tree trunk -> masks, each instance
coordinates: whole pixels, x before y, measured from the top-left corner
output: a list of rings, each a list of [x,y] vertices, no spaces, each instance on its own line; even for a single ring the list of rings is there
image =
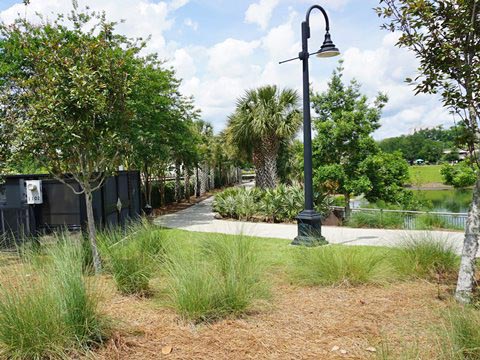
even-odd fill
[[[177,161],[175,163],[175,200],[178,204],[181,200],[181,186],[180,167],[180,163],[181,162]]]
[[[144,169],[145,187],[145,197],[146,203],[147,205],[151,205],[152,202],[151,201],[152,194],[150,193],[152,192],[150,180],[149,178],[150,176],[148,169],[148,167],[145,163]]]
[[[210,171],[209,178],[210,189],[215,189],[215,166],[211,166],[213,167],[210,167]]]
[[[201,166],[200,171],[200,196],[204,194],[208,189],[208,168],[206,164],[204,162]]]
[[[165,184],[166,178],[165,180],[165,175],[164,173],[161,177],[159,189],[160,195],[160,206],[164,206],[166,205],[165,196]]]
[[[350,203],[351,197],[350,199],[350,194],[344,194],[345,202],[345,220],[348,220],[350,218],[351,214],[351,208]]]
[[[185,198],[190,204],[190,175],[189,170],[186,166],[185,168],[184,171],[184,190]]]
[[[275,188],[277,184],[277,158],[276,153],[267,153],[269,154],[265,154],[264,161],[265,174],[264,183],[264,187],[267,188]]]
[[[474,188],[472,202],[468,214],[463,247],[460,267],[455,295],[455,298],[462,303],[469,303],[472,297],[475,283],[475,261],[479,245],[480,225],[480,177],[478,175],[476,184]]]
[[[254,151],[253,157],[253,161],[255,168],[255,186],[259,188],[264,188],[265,186],[265,176],[266,178],[265,172],[264,159],[261,153],[257,151]]]
[[[200,186],[199,175],[199,171],[198,164],[195,168],[195,188],[194,186],[195,191],[195,195],[197,198],[200,197]]]
[[[91,190],[89,185],[84,187],[85,191],[85,200],[87,216],[87,220],[88,232],[91,248],[95,273],[95,274],[99,274],[101,272],[102,268],[96,240],[96,230],[94,217],[93,210],[93,205],[92,200],[93,198]]]

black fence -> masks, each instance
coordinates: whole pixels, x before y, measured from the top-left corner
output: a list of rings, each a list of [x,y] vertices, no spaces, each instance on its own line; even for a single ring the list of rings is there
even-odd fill
[[[0,236],[4,245],[11,245],[12,240],[46,233],[59,229],[79,230],[86,226],[86,212],[84,195],[77,195],[65,184],[46,175],[16,175],[4,177],[3,182],[0,186]],[[108,177],[102,187],[93,193],[93,207],[95,220],[97,227],[123,226],[130,220],[141,215],[142,208],[140,186],[140,175],[138,171],[120,171],[117,175]],[[31,205],[27,204],[26,185],[27,180],[41,180],[41,189],[43,197],[42,203]],[[79,190],[79,184],[73,180],[64,179],[71,186]]]

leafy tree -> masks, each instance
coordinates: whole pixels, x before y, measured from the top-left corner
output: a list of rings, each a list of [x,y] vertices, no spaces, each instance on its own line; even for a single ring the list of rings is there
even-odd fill
[[[62,15],[52,22],[44,20],[39,26],[18,18],[13,25],[0,24],[0,100],[4,111],[1,128],[10,132],[11,147],[13,160],[33,155],[40,164],[58,179],[71,187],[76,194],[85,194],[89,236],[92,247],[95,270],[100,272],[101,264],[96,245],[96,234],[92,204],[92,193],[102,185],[106,176],[117,169],[128,146],[125,135],[130,123],[131,115],[127,100],[131,90],[135,65],[135,55],[140,50],[137,45],[114,33],[114,24],[106,21],[103,15],[79,11],[74,1],[74,9],[65,19]],[[79,187],[73,186],[65,180],[63,173],[78,181]]]
[[[147,58],[138,58],[137,71],[130,98],[131,106],[134,112],[134,119],[130,128],[129,137],[130,150],[127,161],[129,167],[141,169],[145,187],[145,199],[147,204],[152,205],[152,196],[151,177],[158,174],[158,166],[170,159],[171,134],[176,132],[179,120],[175,110],[178,100],[178,91],[179,81],[175,78],[172,70],[164,69],[161,62],[157,60],[155,56],[148,56]]]
[[[473,167],[465,161],[456,165],[444,164],[441,170],[441,174],[445,184],[453,186],[456,188],[465,188],[474,185],[476,181],[477,176]]]
[[[363,162],[370,156],[379,153],[379,148],[371,135],[379,126],[381,112],[388,99],[385,94],[379,94],[371,106],[367,98],[360,93],[360,85],[354,80],[348,85],[344,84],[342,79],[343,71],[342,62],[334,72],[325,93],[313,93],[312,104],[317,116],[313,121],[313,124],[316,134],[313,140],[313,159],[314,181],[317,186],[332,192],[344,194],[347,217],[350,212],[350,199],[352,195],[358,195],[372,191],[372,185],[367,173],[361,171]]]
[[[364,194],[366,199],[370,202],[376,202],[380,200],[394,204],[404,205],[405,197],[405,191],[403,186],[409,179],[409,174],[408,163],[402,158],[401,154],[397,152],[392,154],[388,153],[378,152],[378,153],[367,157],[360,165],[360,171],[368,177],[370,184],[369,189]]]
[[[414,79],[407,79],[415,88],[415,93],[439,93],[445,106],[460,118],[465,131],[465,138],[472,152],[478,145],[480,137],[478,124],[480,109],[480,35],[480,2],[476,0],[380,0],[380,5],[376,10],[379,16],[384,18],[386,22],[383,27],[390,31],[397,31],[401,35],[396,46],[407,48],[413,52],[419,61],[418,73]],[[480,228],[480,178],[477,178],[466,227],[465,238],[455,298],[462,302],[470,302],[475,280],[475,260],[479,244]]]
[[[452,149],[457,146],[462,147],[466,147],[466,143],[462,142],[461,135],[462,131],[460,126],[455,126],[449,129],[444,129],[440,126],[434,128],[417,130],[412,134],[385,139],[379,142],[379,146],[383,151],[391,153],[400,151],[405,159],[411,163],[420,158],[434,164],[442,159],[444,150]]]
[[[256,176],[257,186],[264,188],[272,188],[276,186],[278,176],[277,167],[278,154],[282,142],[293,138],[301,126],[301,114],[298,108],[299,102],[299,97],[296,91],[289,89],[280,90],[275,86],[267,86],[247,91],[244,96],[238,99],[235,113],[230,116],[227,130],[229,139],[240,151],[244,153],[246,158],[252,160],[256,170]]]

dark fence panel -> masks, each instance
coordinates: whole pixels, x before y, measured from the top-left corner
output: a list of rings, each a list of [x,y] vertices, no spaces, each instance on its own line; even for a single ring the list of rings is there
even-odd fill
[[[66,228],[70,230],[78,230],[85,227],[86,223],[85,195],[77,195],[66,185],[58,180],[52,179],[45,175],[16,175],[4,178],[4,182],[0,187],[0,240],[8,245],[12,243],[12,239],[27,236],[33,236],[62,228]],[[141,216],[141,209],[140,174],[136,171],[120,171],[117,175],[108,177],[102,187],[93,193],[93,206],[96,225],[100,227],[125,225],[129,220]],[[42,180],[43,204],[27,205],[25,190],[25,180]],[[73,180],[65,180],[78,191],[80,186]]]

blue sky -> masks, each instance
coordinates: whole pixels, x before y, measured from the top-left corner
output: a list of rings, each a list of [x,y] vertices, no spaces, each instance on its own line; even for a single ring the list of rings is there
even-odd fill
[[[229,0],[78,0],[81,6],[87,5],[96,10],[105,10],[111,20],[126,20],[117,30],[131,37],[152,37],[147,51],[156,52],[177,70],[178,75],[183,79],[182,90],[186,95],[193,95],[206,120],[211,122],[218,132],[225,126],[227,116],[234,110],[236,99],[247,89],[267,84],[274,84],[301,89],[302,74],[300,61],[278,66],[278,61],[296,56],[300,50],[300,24],[312,2],[305,0]],[[372,98],[381,90],[391,97],[382,117],[382,126],[375,134],[375,138],[383,138],[412,132],[416,128],[430,127],[441,124],[450,125],[454,121],[435,96],[414,96],[412,88],[404,83],[404,77],[415,75],[417,61],[407,50],[395,48],[396,35],[380,30],[380,21],[372,9],[377,5],[378,0],[318,0],[318,4],[326,8],[330,18],[332,39],[342,52],[346,79],[356,78],[362,85],[362,90]],[[312,58],[310,62],[312,87],[317,90],[325,89],[329,77],[337,64],[338,58],[328,59]],[[46,14],[69,11],[72,0],[32,0],[26,15],[33,19],[35,11]],[[26,14],[20,0],[0,0],[0,19],[8,23],[19,13]],[[324,21],[320,14],[314,13],[311,18],[312,36],[310,43],[311,50],[317,50],[323,41]]]

